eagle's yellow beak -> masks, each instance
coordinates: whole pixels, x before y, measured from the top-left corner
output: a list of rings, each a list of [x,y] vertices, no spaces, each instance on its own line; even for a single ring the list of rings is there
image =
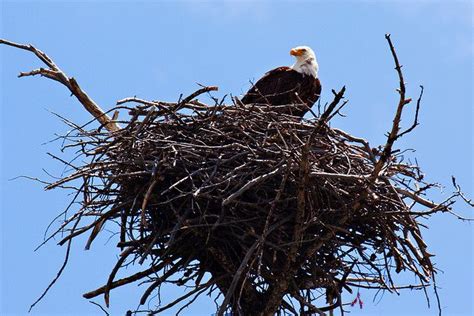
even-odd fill
[[[300,49],[296,49],[294,48],[290,50],[290,55],[295,56],[301,56],[303,53],[304,52]]]

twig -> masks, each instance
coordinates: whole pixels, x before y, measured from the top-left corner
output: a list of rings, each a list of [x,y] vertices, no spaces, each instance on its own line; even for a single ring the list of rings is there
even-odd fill
[[[90,303],[99,307],[106,316],[109,316],[110,315],[104,307],[98,303],[97,303],[93,301],[89,301]]]
[[[424,88],[421,84],[420,87],[420,94],[417,100],[415,114],[414,121],[411,127],[404,131],[398,134],[398,138],[399,138],[406,134],[411,132],[413,129],[419,125],[418,120],[418,118],[420,107],[422,96],[423,96]]]
[[[43,299],[48,292],[56,282],[62,274],[68,262],[70,253],[72,240],[69,240],[66,251],[65,257],[62,265],[58,271],[55,277],[50,283],[40,296],[34,303],[30,305],[28,312],[32,312],[31,311],[36,305],[38,303]],[[74,224],[73,231],[77,226],[79,222],[80,221],[76,221],[75,226]]]
[[[388,43],[394,60],[395,66],[399,79],[399,89],[398,91],[400,96],[399,101],[393,122],[392,128],[387,138],[387,141],[384,147],[382,154],[376,164],[372,173],[372,181],[374,181],[378,176],[381,170],[392,154],[392,147],[394,143],[399,137],[400,122],[404,106],[412,101],[410,99],[406,99],[405,95],[406,91],[403,75],[396,52],[390,37],[390,34],[386,34],[385,37]]]

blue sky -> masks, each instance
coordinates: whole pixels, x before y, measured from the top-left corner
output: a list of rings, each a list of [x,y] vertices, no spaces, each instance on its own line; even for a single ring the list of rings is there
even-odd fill
[[[331,101],[331,90],[346,85],[349,103],[345,112],[348,118],[337,118],[332,125],[369,140],[373,146],[384,143],[384,133],[389,129],[398,97],[395,91],[398,82],[384,34],[390,32],[403,65],[409,97],[417,97],[420,83],[426,87],[420,116],[421,126],[398,143],[399,148],[417,148],[410,156],[417,159],[430,180],[448,185],[442,192],[433,192],[430,197],[438,200],[449,194],[450,175],[455,175],[467,193],[473,196],[473,145],[472,5],[470,1],[330,1],[254,2],[247,1],[217,2],[185,1],[178,2],[72,1],[1,1],[1,37],[14,41],[32,43],[49,54],[66,73],[76,78],[84,89],[104,108],[108,109],[119,99],[130,96],[173,101],[194,91],[199,83],[220,86],[217,96],[242,94],[249,86],[249,80],[257,79],[267,70],[294,62],[288,52],[294,45],[309,45],[315,50],[320,66],[320,76],[323,86],[322,102]],[[16,78],[17,73],[41,66],[31,54],[0,46],[1,158],[1,282],[0,315],[24,315],[31,304],[54,276],[62,262],[64,250],[53,242],[36,252],[32,251],[41,241],[47,225],[69,202],[66,192],[44,192],[40,184],[24,180],[8,180],[20,175],[47,178],[42,169],[61,176],[62,166],[49,158],[47,152],[58,153],[58,143],[43,144],[68,129],[48,111],[59,113],[77,122],[86,122],[90,117],[61,85],[42,78]],[[431,226],[424,234],[437,267],[443,272],[437,275],[444,315],[473,315],[473,224],[457,221],[449,215],[437,215],[426,223]],[[101,311],[80,295],[103,284],[119,253],[105,235],[88,251],[83,251],[84,241],[75,242],[73,254],[63,276],[45,298],[33,311],[33,315],[98,315]],[[400,296],[385,294],[381,300],[372,301],[374,292],[360,291],[366,307],[362,310],[350,309],[352,315],[438,315],[435,308],[428,309],[422,292],[402,292]],[[134,285],[112,292],[110,313],[115,315],[135,306],[142,289]],[[184,315],[209,315],[214,312],[213,302],[205,297],[186,311]],[[165,302],[181,290],[166,287],[161,293]],[[460,203],[457,212],[472,216],[472,211]],[[405,126],[412,120],[407,111]],[[401,281],[414,281],[405,277]]]

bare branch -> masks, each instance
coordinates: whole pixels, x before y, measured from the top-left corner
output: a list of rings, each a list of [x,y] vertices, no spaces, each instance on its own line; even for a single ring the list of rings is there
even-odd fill
[[[418,120],[419,112],[422,96],[423,96],[424,88],[421,84],[420,86],[420,94],[417,100],[417,103],[415,113],[414,121],[411,127],[406,130],[402,132],[398,135],[398,138],[402,137],[405,134],[410,133],[413,129],[419,125]]]
[[[117,123],[113,122],[111,118],[82,90],[74,78],[68,76],[43,52],[31,45],[20,44],[2,39],[0,39],[0,44],[2,44],[31,52],[35,54],[49,69],[40,68],[29,72],[21,72],[18,77],[22,77],[40,75],[59,82],[68,88],[70,92],[74,95],[87,111],[111,132],[119,130],[120,128]]]
[[[399,89],[398,91],[400,96],[399,101],[393,122],[392,128],[389,134],[381,156],[374,168],[372,175],[372,179],[377,178],[384,165],[388,161],[392,154],[392,148],[394,143],[399,136],[400,123],[403,110],[405,105],[411,102],[411,99],[406,99],[405,95],[406,91],[403,75],[396,52],[390,37],[390,34],[386,34],[385,37],[388,42],[394,61],[396,70],[399,78]]]

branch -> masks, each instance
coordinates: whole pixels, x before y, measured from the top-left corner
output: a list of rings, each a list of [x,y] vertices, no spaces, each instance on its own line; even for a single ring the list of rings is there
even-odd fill
[[[412,131],[415,127],[419,125],[418,120],[419,111],[422,97],[423,96],[424,88],[421,84],[420,86],[420,90],[421,88],[420,94],[417,100],[417,103],[416,108],[414,121],[411,127],[404,131],[399,134],[398,137],[399,138],[408,133]]]
[[[196,91],[182,100],[183,101],[179,102],[179,105],[188,103],[198,96],[204,93],[212,91],[217,91],[219,87],[215,86],[206,86]],[[177,110],[179,109],[175,109],[175,111]]]
[[[240,196],[245,192],[250,189],[254,186],[260,183],[268,178],[273,176],[287,166],[284,164],[278,167],[272,171],[268,173],[259,176],[253,179],[248,182],[237,191],[232,194],[222,201],[222,206],[226,206]]]
[[[41,295],[34,303],[30,305],[28,312],[32,312],[31,311],[36,305],[38,303],[43,299],[48,292],[60,277],[62,274],[67,265],[69,258],[71,247],[72,240],[69,240],[66,251],[65,257],[62,265],[58,271],[55,277],[46,288]],[[76,221],[76,222],[72,228],[72,231],[74,231],[79,223],[79,221]]]
[[[107,308],[109,307],[110,301],[110,290],[112,286],[113,282],[114,279],[118,271],[122,266],[122,265],[128,257],[135,249],[134,247],[128,247],[127,249],[122,252],[119,259],[109,276],[104,292],[104,300]]]
[[[219,309],[217,315],[219,316],[223,316],[228,304],[229,304],[230,300],[235,293],[234,292],[237,284],[240,280],[241,275],[248,266],[248,262],[252,257],[257,246],[259,245],[260,239],[255,241],[253,245],[249,248],[245,256],[236,272],[228,289],[225,295],[224,300]]]
[[[70,91],[90,114],[100,122],[108,131],[113,132],[120,129],[119,125],[112,120],[87,94],[86,92],[81,89],[77,82],[73,77],[69,77],[54,63],[52,59],[43,52],[31,45],[20,44],[2,39],[0,39],[0,44],[2,44],[13,47],[31,52],[37,56],[49,69],[41,68],[28,72],[20,72],[19,77],[23,77],[40,75],[59,82],[68,88]]]
[[[98,306],[106,316],[109,316],[110,315],[104,307],[103,307],[99,304],[93,301],[88,301],[94,305]]]
[[[390,34],[386,34],[385,37],[388,42],[394,60],[395,66],[395,70],[397,71],[399,79],[399,87],[398,91],[400,96],[399,101],[393,123],[391,131],[388,136],[384,149],[380,158],[377,162],[373,171],[371,178],[372,181],[377,178],[380,172],[385,164],[389,159],[391,157],[393,144],[399,137],[400,122],[404,106],[412,101],[410,98],[406,100],[405,90],[405,84],[402,71],[401,70],[402,66],[400,64],[394,47],[392,42],[390,38]]]
[[[127,277],[114,281],[109,284],[109,282],[105,285],[92,291],[83,294],[83,298],[90,299],[102,294],[106,293],[106,291],[110,291],[112,289],[137,281],[150,275],[155,274],[162,270],[170,262],[167,260],[162,260],[158,265],[153,265],[149,268],[143,271],[139,272]]]
[[[181,296],[172,302],[160,308],[155,311],[151,311],[148,315],[153,315],[158,314],[172,307],[196,293],[198,293],[198,294],[194,299],[201,293],[214,284],[215,284],[216,280],[212,278],[210,280],[204,284],[197,286],[192,290],[185,294]],[[218,278],[216,279],[220,279],[222,278]]]
[[[154,102],[145,100],[135,97],[129,97],[117,101],[116,104],[119,105],[130,102],[134,102],[142,104],[149,106],[153,106],[160,107],[160,103],[158,102]]]
[[[334,93],[334,98],[333,100],[321,116],[319,120],[320,124],[321,124],[325,123],[329,121],[328,119],[334,109],[343,97],[345,92],[345,87],[344,85],[340,91],[336,93],[336,91],[332,90],[333,95]],[[346,103],[342,104],[345,105],[345,104]]]
[[[327,108],[317,121],[313,130],[305,145],[305,150],[309,150],[309,146],[310,146],[314,138],[319,132],[322,127],[323,126],[328,122],[330,118],[332,118],[331,114],[336,107],[339,103],[341,99],[343,99],[346,87],[344,85],[340,91],[336,93],[336,91],[332,90],[333,95],[334,93],[334,98]],[[345,105],[345,101],[340,108]]]

